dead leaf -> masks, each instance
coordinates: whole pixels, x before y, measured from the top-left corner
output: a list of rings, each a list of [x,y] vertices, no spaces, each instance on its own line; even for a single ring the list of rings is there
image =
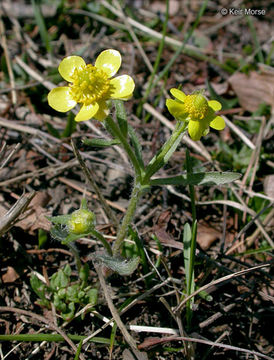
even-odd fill
[[[157,337],[149,337],[144,340],[144,342],[139,345],[138,346],[139,349],[143,349],[150,348],[157,346],[157,345],[166,343],[172,341],[181,340],[179,337],[175,336],[170,336],[168,337],[161,337],[163,338]]]
[[[211,227],[199,223],[198,225],[197,234],[197,241],[202,250],[207,250],[213,243],[215,241],[220,238],[222,234],[218,231]]]
[[[164,14],[166,10],[166,6],[165,2],[161,1],[155,1],[150,4],[151,11],[159,13],[157,12],[159,12]],[[180,2],[177,0],[170,0],[169,7],[169,14],[170,16],[174,16],[179,13],[178,12],[180,7]]]
[[[168,226],[171,221],[171,216],[172,212],[169,208],[161,213],[155,222],[155,224],[152,229],[154,233],[162,244],[181,250],[183,249],[183,244],[180,242],[176,241],[172,235],[168,232],[166,230]]]
[[[227,93],[228,89],[228,83],[227,81],[222,83],[217,83],[211,82],[210,84],[213,88],[215,92],[219,95],[223,95]],[[210,94],[209,91],[207,95],[210,97]]]
[[[7,272],[6,273],[2,275],[2,281],[5,283],[12,283],[18,279],[20,277],[13,267],[8,266]]]
[[[171,217],[171,209],[168,209],[162,212],[161,213],[157,219],[156,224],[157,227],[165,228],[165,230]]]
[[[29,206],[29,210],[25,214],[24,218],[17,222],[15,226],[19,227],[33,235],[35,230],[42,229],[46,231],[50,230],[51,226],[50,222],[47,220],[45,216],[50,215],[48,211],[45,207],[47,205],[51,198],[47,192],[38,192],[31,202]]]
[[[238,97],[240,105],[246,110],[252,112],[256,111],[261,103],[265,103],[273,106],[274,100],[274,72],[264,68],[260,74],[254,71],[250,72],[249,76],[241,73],[237,73],[231,76],[228,80],[234,91]]]
[[[172,248],[183,250],[183,245],[181,242],[174,240],[172,236],[165,231],[165,230],[161,228],[158,228],[154,230],[154,232],[158,239],[163,245],[168,246]]]

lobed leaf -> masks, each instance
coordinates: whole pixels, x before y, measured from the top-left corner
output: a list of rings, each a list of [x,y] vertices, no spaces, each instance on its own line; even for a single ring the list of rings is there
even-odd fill
[[[94,147],[106,147],[120,144],[120,141],[117,139],[112,139],[108,140],[104,139],[84,139],[83,142],[86,145]]]
[[[115,272],[119,273],[118,274],[123,276],[130,275],[135,271],[139,263],[139,257],[134,257],[131,259],[116,258],[108,255],[100,255],[96,254],[96,259],[100,260],[102,263]]]
[[[238,179],[241,177],[241,173],[231,172],[209,172],[205,173],[195,173],[179,175],[171,177],[158,178],[150,180],[150,186],[173,185],[179,185],[183,186],[190,185],[221,185],[229,183]]]

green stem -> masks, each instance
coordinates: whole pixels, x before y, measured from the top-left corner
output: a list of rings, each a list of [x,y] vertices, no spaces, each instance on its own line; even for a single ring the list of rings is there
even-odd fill
[[[196,214],[195,197],[195,192],[194,185],[190,184],[189,184],[189,188],[191,201],[192,215],[193,223],[195,222],[196,218]],[[186,153],[186,161],[187,175],[191,175],[193,173],[190,156],[189,154],[189,150],[187,148]]]
[[[73,244],[68,242],[67,244],[66,242],[66,244],[71,251],[75,258],[77,270],[78,270],[78,274],[80,272],[82,265],[80,258],[80,257],[77,250],[74,246]]]
[[[195,205],[195,189],[193,184],[189,184],[189,188],[191,201],[192,215],[192,226],[190,251],[189,268],[188,270],[189,274],[189,280],[187,286],[187,297],[194,291],[194,268],[196,248],[197,228],[196,206]],[[191,302],[194,299],[190,299],[186,304],[187,314],[186,313],[188,329],[190,328],[192,315]],[[187,175],[191,175],[193,172],[190,155],[189,156],[189,151],[187,148],[186,153],[186,161]]]
[[[112,256],[112,250],[110,245],[104,237],[100,232],[98,232],[94,229],[93,231],[92,229],[90,233],[96,238],[100,241],[101,241],[106,250],[107,250],[108,254]]]
[[[141,177],[141,170],[137,159],[135,155],[126,138],[125,138],[117,125],[111,117],[107,117],[105,121],[106,121],[111,131],[120,141],[128,155],[131,161],[136,173],[139,178]]]
[[[43,341],[52,342],[65,342],[64,337],[58,334],[47,334],[41,333],[39,334],[26,334],[4,335],[0,335],[0,341],[8,341],[37,342]],[[105,344],[109,344],[110,340],[106,338],[105,338],[94,337],[89,340],[89,342],[93,342]],[[86,336],[67,334],[68,338],[69,338],[74,341],[82,341],[86,339]]]
[[[153,158],[150,162],[145,170],[145,175],[143,179],[143,184],[148,184],[151,177],[154,174],[162,167],[166,164],[170,157],[173,153],[177,147],[181,139],[184,134],[184,131],[186,127],[187,126],[185,122],[182,122],[178,121],[173,132],[170,137],[160,150]]]
[[[135,183],[131,196],[131,198],[128,206],[127,211],[124,217],[118,232],[116,241],[115,242],[112,249],[114,257],[119,255],[120,249],[126,236],[127,236],[128,227],[132,220],[135,213],[138,202],[142,194],[142,190],[143,190],[140,184],[139,183]]]

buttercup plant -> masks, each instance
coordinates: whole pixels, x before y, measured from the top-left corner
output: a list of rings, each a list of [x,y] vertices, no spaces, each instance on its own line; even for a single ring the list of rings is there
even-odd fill
[[[101,233],[95,230],[94,217],[88,210],[85,201],[80,209],[70,215],[49,218],[55,224],[51,234],[68,245],[73,241],[84,235],[90,235],[101,241],[108,253],[95,255],[103,264],[122,275],[130,275],[138,265],[138,258],[128,259],[121,258],[121,250],[128,232],[129,226],[133,221],[136,209],[141,196],[153,186],[177,185],[192,186],[192,208],[195,208],[193,190],[194,185],[211,184],[224,184],[238,179],[240,175],[236,173],[209,172],[205,173],[193,173],[189,165],[186,173],[164,178],[153,177],[168,161],[180,143],[183,136],[188,132],[191,138],[196,141],[207,134],[210,128],[221,130],[226,126],[222,117],[215,114],[221,109],[221,104],[214,100],[209,100],[200,92],[189,95],[185,95],[181,90],[173,88],[170,92],[176,99],[167,99],[166,104],[169,111],[177,121],[173,133],[148,164],[144,164],[141,145],[135,132],[128,122],[123,102],[131,97],[135,86],[132,77],[124,75],[111,79],[117,72],[121,64],[121,54],[116,50],[110,49],[102,52],[95,62],[95,66],[87,65],[83,59],[77,56],[69,56],[60,62],[59,71],[65,80],[70,82],[69,86],[56,88],[51,91],[48,96],[49,105],[59,111],[65,112],[73,108],[78,102],[82,107],[76,116],[75,121],[81,121],[88,120],[92,118],[100,120],[112,137],[112,141],[99,140],[101,146],[107,145],[118,144],[123,147],[130,160],[134,170],[134,183],[127,210],[117,230],[117,236],[112,248]],[[187,277],[187,285],[188,293],[194,289],[193,272],[196,238],[196,223],[192,226],[191,251],[189,265],[190,273]],[[113,100],[116,110],[115,120],[109,115],[110,105],[107,100]],[[189,239],[189,233],[184,237]],[[61,229],[65,224],[65,230]]]

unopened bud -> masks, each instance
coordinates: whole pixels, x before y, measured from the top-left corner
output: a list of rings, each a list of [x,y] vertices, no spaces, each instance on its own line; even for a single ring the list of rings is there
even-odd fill
[[[69,232],[75,234],[81,234],[88,233],[93,227],[94,229],[95,218],[95,214],[92,212],[88,210],[84,209],[80,209],[73,212],[67,224]]]

